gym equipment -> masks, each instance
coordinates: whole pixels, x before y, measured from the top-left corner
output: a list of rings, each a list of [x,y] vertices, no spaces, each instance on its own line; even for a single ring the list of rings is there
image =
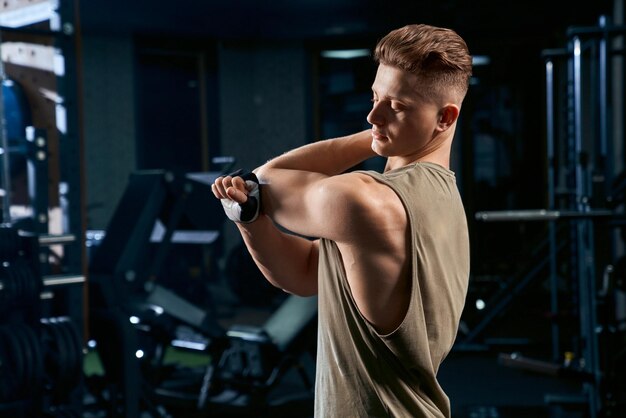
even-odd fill
[[[2,286],[0,290],[0,311],[4,311],[21,306],[33,306],[39,299],[43,284],[40,277],[36,275],[29,264],[21,259],[17,262],[12,264],[3,264],[0,268],[0,282]]]
[[[10,324],[0,327],[0,342],[2,354],[2,372],[0,384],[0,402],[13,401],[21,399],[30,395],[32,391],[40,391],[43,372],[43,359],[39,342],[32,329],[26,326]]]
[[[170,172],[160,171],[136,172],[130,176],[128,186],[111,220],[104,237],[93,254],[90,266],[91,277],[94,288],[92,306],[96,309],[124,308],[138,302],[151,301],[162,306],[166,314],[170,314],[191,326],[210,335],[216,332],[220,334],[212,320],[210,314],[179,297],[159,283],[160,276],[175,237],[181,231],[193,229],[203,231],[204,243],[212,245],[217,242],[224,217],[220,204],[210,193],[210,184],[217,175],[202,176],[198,174],[176,176]]]
[[[512,222],[519,221],[552,221],[560,219],[593,218],[605,218],[613,216],[617,216],[613,211],[607,210],[591,210],[583,212],[562,210],[553,210],[538,209],[534,210],[502,211],[482,211],[475,214],[475,219],[485,222],[504,222],[508,221]]]
[[[79,331],[71,318],[65,317],[54,317],[41,319],[41,337],[47,373],[46,376],[47,386],[55,395],[62,395],[78,385],[82,378],[83,351]]]
[[[88,378],[87,385],[97,401],[87,407],[108,411],[111,417],[136,417],[142,411],[149,411],[157,416],[165,416],[179,408],[203,415],[224,411],[272,408],[270,393],[294,369],[303,383],[303,402],[311,402],[311,380],[303,371],[302,360],[315,350],[317,299],[287,296],[263,326],[235,325],[227,329],[218,323],[211,305],[193,303],[176,288],[185,284],[185,277],[177,277],[177,281],[167,281],[166,267],[168,254],[177,242],[200,242],[213,248],[219,244],[220,231],[226,218],[221,205],[210,190],[211,184],[220,173],[178,173],[157,170],[134,172],[99,245],[93,248],[90,266],[90,322],[91,335],[97,345],[105,374]],[[173,347],[198,352],[208,357],[206,364],[196,368],[183,368],[165,363],[165,353]]]
[[[41,401],[45,394],[50,394],[59,401],[63,401],[67,396],[80,382],[82,378],[83,349],[79,331],[70,317],[56,317],[54,318],[42,318],[40,326],[34,327],[24,323],[13,323],[0,326],[0,396],[0,403],[22,401],[26,399],[36,399],[35,405],[41,407]]]
[[[75,83],[77,66],[75,46],[77,41],[74,14],[76,10],[73,0],[60,0],[48,4],[38,3],[46,12],[32,23],[31,3],[17,2],[11,5],[11,12],[27,17],[11,27],[0,26],[0,35],[10,32],[11,41],[44,43],[50,52],[54,47],[54,62],[43,71],[49,71],[45,78],[54,81],[55,103],[38,95],[43,77],[29,77],[24,74],[42,70],[19,65],[4,53],[0,69],[2,84],[0,90],[0,139],[2,150],[2,214],[0,235],[0,416],[17,418],[82,416],[82,325],[83,311],[82,288],[73,285],[83,283],[82,268],[82,238],[81,230],[83,221],[80,176],[76,174],[81,172],[78,96]],[[69,239],[48,235],[49,199],[59,206],[57,196],[59,188],[66,191],[63,211],[69,222],[66,230],[74,233]],[[17,220],[12,214],[11,205],[29,206],[33,213]],[[48,135],[59,147],[53,154],[59,164],[48,167]],[[51,244],[63,245],[63,256],[53,267],[49,261],[54,254]],[[24,184],[13,176],[23,175],[28,181]],[[44,129],[32,128],[33,122]]]
[[[533,210],[478,212],[475,219],[485,222],[547,222],[547,257],[537,264],[533,276],[540,270],[548,269],[551,317],[556,318],[565,293],[575,307],[578,328],[574,335],[565,336],[557,321],[551,322],[552,362],[533,360],[518,354],[500,356],[501,364],[578,381],[581,386],[580,396],[546,395],[546,402],[555,407],[576,405],[590,418],[610,415],[619,410],[615,407],[624,401],[615,399],[625,393],[609,368],[615,361],[613,357],[623,352],[623,339],[615,336],[619,331],[606,307],[611,305],[612,280],[610,276],[618,247],[612,229],[623,223],[625,213],[616,211],[623,192],[620,182],[614,180],[612,143],[617,140],[610,130],[610,122],[613,117],[610,103],[612,58],[624,52],[613,48],[612,38],[626,34],[626,26],[611,26],[602,16],[597,27],[573,27],[567,31],[568,45],[564,50],[544,50],[546,76],[548,209]],[[469,335],[473,339],[512,299],[508,293]],[[563,365],[560,357],[563,345],[567,347],[568,363],[574,357],[576,365]],[[567,101],[566,113],[559,115],[554,110],[564,108],[556,104]],[[516,283],[515,291],[528,284],[528,276]],[[566,75],[567,83],[555,84],[556,75]],[[598,275],[603,275],[603,288],[598,284]],[[563,285],[558,282],[563,275]]]
[[[268,394],[281,380],[289,370],[296,370],[300,377],[305,401],[313,402],[312,394],[313,384],[302,364],[304,354],[314,355],[316,339],[315,319],[317,314],[317,297],[309,297],[305,298],[291,295],[283,303],[261,327],[254,327],[243,325],[234,325],[226,332],[227,344],[220,356],[207,367],[198,400],[198,408],[209,412],[236,410],[240,413],[255,413],[261,416],[265,413],[271,416],[272,405],[268,398]]]
[[[81,383],[82,369],[82,341],[81,332],[70,316],[39,319],[50,309],[49,304],[65,285],[84,282],[84,277],[68,275],[41,276],[40,246],[65,241],[68,237],[42,236],[25,232],[4,223],[0,228],[0,311],[2,318],[0,322],[0,416],[30,417],[39,416],[49,408],[65,407],[72,402],[71,398]]]
[[[135,417],[143,404],[152,404],[150,388],[158,385],[166,373],[162,363],[165,350],[176,337],[177,327],[184,325],[213,340],[225,335],[210,311],[191,302],[163,284],[163,270],[177,234],[195,231],[203,231],[204,244],[215,246],[224,217],[221,206],[211,193],[210,186],[218,173],[198,173],[178,174],[161,170],[134,172],[100,243],[93,250],[89,266],[91,282],[90,328],[99,347],[105,374],[104,390],[108,391],[112,403],[109,408],[112,416]],[[145,354],[140,362],[146,370],[140,368],[136,355],[139,349]],[[136,325],[129,322],[130,317],[136,318]],[[185,278],[180,276],[176,281],[179,285]]]

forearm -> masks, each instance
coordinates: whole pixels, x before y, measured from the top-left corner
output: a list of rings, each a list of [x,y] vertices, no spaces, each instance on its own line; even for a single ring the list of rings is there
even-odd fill
[[[360,163],[376,155],[371,148],[371,130],[366,130],[347,136],[319,141],[297,148],[271,160],[267,163],[255,170],[262,182],[265,177],[271,177],[272,170],[282,169],[312,172],[331,176],[339,174]]]
[[[260,216],[256,221],[250,224],[236,224],[252,257],[262,273],[270,283],[288,292],[302,296],[308,296],[317,294],[317,271],[318,249],[316,243],[307,239],[280,231],[268,216]]]

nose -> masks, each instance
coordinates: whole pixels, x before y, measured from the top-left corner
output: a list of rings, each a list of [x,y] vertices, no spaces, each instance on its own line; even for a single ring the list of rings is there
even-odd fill
[[[384,124],[384,120],[383,113],[380,108],[380,102],[376,103],[374,101],[372,109],[367,116],[366,120],[369,124],[373,125],[377,125],[379,126]]]

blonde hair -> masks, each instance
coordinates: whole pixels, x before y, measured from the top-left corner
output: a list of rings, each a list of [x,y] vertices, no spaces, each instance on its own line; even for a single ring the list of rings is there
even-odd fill
[[[415,75],[425,83],[426,93],[430,95],[441,95],[451,88],[460,105],[467,92],[472,71],[472,59],[465,41],[454,30],[422,24],[412,24],[392,31],[380,40],[375,49],[374,58],[377,63],[396,67]]]

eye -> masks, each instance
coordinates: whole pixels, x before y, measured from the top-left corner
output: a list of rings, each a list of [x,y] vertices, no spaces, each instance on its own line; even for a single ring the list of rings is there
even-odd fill
[[[404,110],[405,107],[401,104],[397,102],[393,101],[391,103],[391,109],[395,111],[400,111]]]

